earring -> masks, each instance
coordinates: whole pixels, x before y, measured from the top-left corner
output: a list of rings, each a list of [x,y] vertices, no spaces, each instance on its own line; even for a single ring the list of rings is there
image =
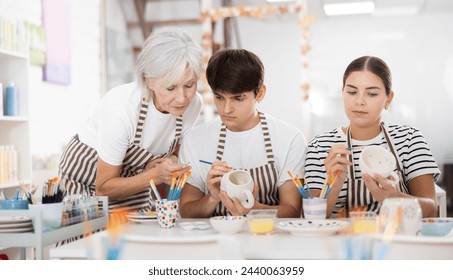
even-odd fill
[[[385,110],[389,110],[388,109],[389,106],[386,106],[385,109]]]

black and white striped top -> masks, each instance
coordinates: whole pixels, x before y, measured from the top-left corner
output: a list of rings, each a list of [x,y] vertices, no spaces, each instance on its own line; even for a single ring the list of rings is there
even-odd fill
[[[418,176],[432,173],[435,180],[439,177],[440,171],[424,138],[418,129],[410,126],[391,124],[390,125],[384,124],[392,140],[398,156],[398,160],[402,163],[405,183]],[[340,127],[331,131],[321,134],[317,136],[309,142],[306,156],[305,169],[305,173],[309,187],[313,189],[321,190],[327,175],[324,162],[332,145],[346,143],[346,135]],[[389,148],[383,132],[381,131],[379,135],[372,139],[368,140],[358,140],[352,139],[352,146],[355,148],[374,145]],[[359,160],[361,149],[354,149],[353,155],[354,159],[355,178],[361,180],[362,176],[359,164]],[[347,183],[346,179],[340,192],[334,213],[336,213],[346,199],[347,187]]]

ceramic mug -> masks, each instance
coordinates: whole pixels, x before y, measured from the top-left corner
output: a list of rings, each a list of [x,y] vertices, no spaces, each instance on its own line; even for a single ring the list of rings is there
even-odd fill
[[[386,198],[382,204],[377,221],[378,232],[385,233],[387,227],[394,223],[395,229],[396,230],[390,234],[415,235],[420,231],[422,224],[422,211],[419,203],[416,198]]]
[[[396,160],[394,156],[391,152],[384,148],[379,146],[366,146],[362,151],[360,155],[359,162],[359,166],[361,170],[362,174],[370,174],[374,179],[374,174],[377,174],[382,177],[386,179],[392,186],[396,187],[399,182],[399,178],[396,172],[394,172],[396,165]]]
[[[221,181],[220,186],[221,190],[224,190],[230,198],[237,198],[245,208],[252,208],[254,204],[255,199],[253,195],[254,182],[251,176],[247,171],[238,169],[237,170],[233,170],[223,175]]]

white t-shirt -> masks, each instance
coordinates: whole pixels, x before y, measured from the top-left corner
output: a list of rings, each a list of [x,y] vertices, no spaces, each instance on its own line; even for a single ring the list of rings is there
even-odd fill
[[[122,164],[126,152],[129,145],[133,142],[137,125],[142,98],[142,92],[136,82],[121,85],[110,90],[101,100],[94,114],[88,119],[86,124],[78,133],[80,141],[95,149],[101,159],[109,164],[117,166]],[[148,112],[146,117],[140,146],[146,149],[154,155],[158,155],[167,152],[175,136],[176,116],[169,114],[165,114],[158,111],[151,100],[149,105]],[[189,106],[183,115],[183,126],[181,139],[194,125],[198,118],[201,111],[202,101],[201,96],[197,93],[192,100]]]
[[[221,124],[221,119],[218,117],[211,121],[196,127],[187,134],[182,143],[178,160],[182,163],[188,163],[192,166],[191,175],[188,179],[188,183],[197,188],[204,193],[208,192],[206,185],[207,174],[212,166],[198,161],[203,160],[212,162],[216,162],[216,155]],[[304,135],[299,129],[292,125],[269,115],[265,114],[268,123],[269,131],[277,169],[278,187],[291,178],[287,175],[288,170],[295,174],[301,174],[305,160],[306,141]],[[264,144],[264,139],[260,122],[250,130],[239,132],[233,132],[227,129],[226,140],[222,161],[227,162],[231,167],[248,169],[258,167],[267,164],[267,159]]]

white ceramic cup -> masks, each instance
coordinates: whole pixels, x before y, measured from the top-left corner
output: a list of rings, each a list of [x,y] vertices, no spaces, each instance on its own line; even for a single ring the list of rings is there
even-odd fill
[[[416,235],[420,231],[422,224],[422,211],[419,203],[416,198],[388,198],[383,201],[377,221],[378,232],[384,233],[386,228],[393,222],[397,222],[396,231],[391,234],[412,235]],[[396,217],[399,213],[401,217]]]
[[[359,166],[361,170],[362,174],[370,174],[374,179],[374,174],[377,174],[382,177],[386,179],[392,186],[396,187],[399,182],[399,178],[397,174],[394,170],[396,166],[396,160],[394,156],[391,152],[384,148],[379,146],[366,146],[362,151],[359,160]]]
[[[255,199],[253,195],[254,182],[251,176],[248,172],[244,170],[236,169],[224,174],[221,180],[220,188],[225,191],[230,198],[237,198],[245,208],[252,208],[254,204]]]
[[[306,199],[304,197],[303,202],[303,207],[304,217],[305,219],[314,220],[321,220],[326,219],[327,205],[327,199],[318,199],[320,198]]]

